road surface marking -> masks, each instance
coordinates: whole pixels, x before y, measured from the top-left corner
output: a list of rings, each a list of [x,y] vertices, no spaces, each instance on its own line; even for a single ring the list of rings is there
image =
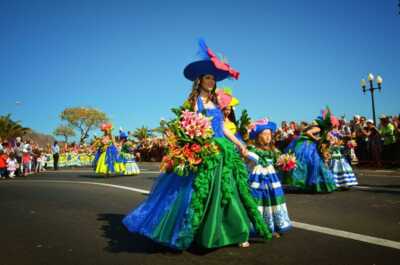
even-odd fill
[[[317,232],[343,238],[356,240],[359,241],[391,248],[400,249],[400,242],[393,241],[385,239],[354,233],[341,230],[324,227],[303,223],[292,221],[293,227],[297,228],[310,231]]]
[[[48,183],[59,183],[78,184],[84,184],[102,186],[115,188],[132,191],[141,193],[146,195],[150,193],[148,190],[141,189],[124,186],[111,184],[106,183],[102,183],[85,181],[77,181],[57,180],[18,180],[16,181],[4,181],[0,182],[1,183],[5,182],[10,183],[26,182],[30,182],[35,183],[35,182]]]
[[[361,186],[357,185],[352,187],[353,189],[362,190],[380,191],[387,191],[396,192],[400,192],[400,189],[394,188],[378,187],[365,186]]]
[[[392,248],[400,250],[400,242],[398,242],[381,238],[364,235],[346,231],[308,224],[295,221],[292,220],[292,223],[295,228],[311,231],[334,236],[363,242],[376,245]],[[92,182],[82,181],[68,181],[46,180],[19,180],[17,181],[7,181],[6,183],[31,182],[61,183],[82,184],[94,185],[108,187],[116,188],[136,192],[143,194],[149,194],[150,191],[142,189],[135,188],[124,186],[105,183]],[[5,183],[6,182],[1,181],[0,183]]]

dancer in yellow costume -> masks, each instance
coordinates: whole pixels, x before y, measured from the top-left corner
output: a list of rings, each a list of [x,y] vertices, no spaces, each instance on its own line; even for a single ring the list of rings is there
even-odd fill
[[[237,137],[241,135],[238,134],[238,128],[234,110],[233,108],[239,104],[239,100],[237,98],[233,97],[231,88],[221,88],[216,90],[216,92],[219,104],[219,108],[222,110],[224,117],[224,127],[230,131],[231,133]],[[241,140],[241,137],[238,138]]]
[[[107,174],[105,175],[114,174],[122,174],[125,170],[125,165],[121,159],[117,148],[116,148],[112,134],[112,124],[102,124],[101,129],[104,133],[103,138],[97,142],[98,149],[94,160],[94,164],[95,172],[99,174]]]

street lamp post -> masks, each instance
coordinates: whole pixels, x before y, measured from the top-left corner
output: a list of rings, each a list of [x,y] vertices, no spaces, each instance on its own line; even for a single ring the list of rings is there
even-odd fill
[[[381,86],[383,81],[382,77],[378,75],[376,78],[376,82],[378,86],[379,87],[374,87],[373,82],[375,79],[372,73],[371,72],[368,76],[369,86],[368,90],[366,87],[366,82],[363,78],[361,81],[361,85],[363,93],[365,94],[366,91],[370,91],[371,94],[372,106],[373,119],[375,126],[376,124],[375,105],[374,98],[374,90],[378,90],[381,91]]]

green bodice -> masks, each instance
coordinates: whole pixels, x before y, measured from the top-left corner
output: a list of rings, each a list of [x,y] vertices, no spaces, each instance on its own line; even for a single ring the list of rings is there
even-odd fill
[[[264,167],[266,167],[270,165],[274,165],[276,162],[278,158],[281,153],[280,151],[276,149],[274,150],[264,150],[257,148],[254,146],[248,146],[248,150],[252,152],[257,154],[259,157],[258,164]]]

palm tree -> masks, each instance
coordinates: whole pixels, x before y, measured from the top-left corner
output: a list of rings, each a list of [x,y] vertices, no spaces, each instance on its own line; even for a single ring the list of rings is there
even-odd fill
[[[168,125],[166,120],[162,119],[160,121],[160,126],[155,128],[152,130],[154,133],[158,133],[162,135],[162,137],[164,137],[166,129],[168,129],[168,128],[167,124]]]
[[[11,114],[8,114],[4,116],[0,116],[0,138],[8,140],[15,138],[19,136],[22,136],[30,131],[30,128],[24,127],[20,124],[20,121],[13,121],[11,118]]]
[[[139,142],[145,141],[147,138],[151,137],[153,133],[152,132],[148,127],[142,126],[141,128],[137,128],[132,134],[135,138],[137,138]]]

